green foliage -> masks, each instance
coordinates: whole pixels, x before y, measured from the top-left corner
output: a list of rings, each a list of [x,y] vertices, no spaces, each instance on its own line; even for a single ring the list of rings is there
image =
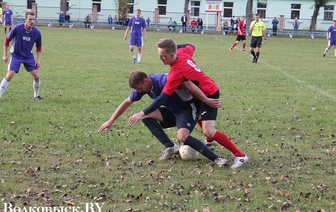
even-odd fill
[[[241,43],[230,53],[229,48],[235,40],[235,36],[224,36],[220,34],[189,34],[148,32],[148,40],[143,49],[142,65],[131,64],[128,42],[123,40],[124,31],[101,29],[88,30],[72,28],[42,28],[43,42],[40,95],[45,99],[40,102],[33,101],[32,78],[21,66],[20,73],[16,74],[0,100],[0,211],[5,203],[12,203],[18,206],[83,206],[87,203],[104,203],[103,211],[208,211],[319,211],[332,211],[336,204],[335,133],[336,96],[335,85],[335,60],[332,49],[323,59],[323,51],[327,44],[325,39],[289,38],[285,37],[269,38],[267,44],[263,45],[258,64],[252,64],[251,54],[241,52]],[[177,156],[168,161],[160,161],[162,146],[141,123],[129,128],[127,118],[152,103],[148,97],[135,104],[117,120],[111,131],[98,133],[99,128],[131,91],[128,85],[128,75],[133,70],[141,70],[147,73],[167,72],[170,67],[162,65],[157,54],[156,42],[163,37],[169,37],[180,43],[193,43],[196,47],[194,58],[200,68],[215,80],[219,87],[224,105],[219,111],[216,128],[226,133],[239,148],[250,156],[250,162],[236,170],[217,167],[201,155],[197,161],[183,161]],[[214,147],[215,152],[233,162],[233,157],[226,148]],[[205,140],[198,126],[192,136]],[[176,128],[167,130],[168,135],[176,141]],[[1,68],[3,77],[8,64],[2,63]]]

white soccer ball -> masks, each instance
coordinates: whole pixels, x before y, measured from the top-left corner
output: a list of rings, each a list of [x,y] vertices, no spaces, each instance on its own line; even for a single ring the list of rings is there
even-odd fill
[[[198,158],[199,154],[199,152],[195,150],[191,147],[187,145],[182,145],[179,149],[179,153],[182,159],[185,160],[194,160]]]

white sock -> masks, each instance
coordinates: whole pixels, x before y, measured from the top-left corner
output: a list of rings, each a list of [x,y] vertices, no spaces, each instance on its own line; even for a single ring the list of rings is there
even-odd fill
[[[138,54],[138,62],[142,62],[141,61],[142,54]]]
[[[329,49],[327,48],[329,47],[327,47],[324,52],[325,55]]]
[[[39,96],[40,82],[41,81],[36,81],[34,80],[33,84],[34,94],[34,98]]]
[[[336,58],[336,47],[334,50],[334,55]]]
[[[132,56],[132,58],[136,58],[135,52],[133,51],[130,52]]]
[[[5,79],[7,78],[3,78],[2,82],[1,80],[0,89],[0,99],[3,93],[7,87],[9,83],[10,82]]]

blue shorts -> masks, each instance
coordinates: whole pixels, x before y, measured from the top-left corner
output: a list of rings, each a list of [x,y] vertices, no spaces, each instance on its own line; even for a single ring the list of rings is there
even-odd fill
[[[5,20],[5,21],[4,25],[7,26],[12,26],[12,21],[10,20]]]
[[[142,37],[132,36],[130,36],[130,44],[131,46],[135,46],[139,47],[143,46],[143,41]]]
[[[165,107],[158,108],[163,118],[163,122],[160,123],[163,129],[164,128],[168,128],[176,126],[179,129],[184,128],[188,129],[191,133],[195,126],[198,120],[199,114],[197,113],[197,109],[195,105],[192,102],[190,105],[186,105],[186,106],[180,109],[171,110]]]
[[[22,64],[23,64],[25,68],[28,72],[39,69],[35,66],[35,59],[33,57],[28,59],[19,59],[11,55],[8,66],[8,70],[11,70],[16,72],[17,74],[19,71],[21,63]]]
[[[336,40],[329,40],[328,42],[328,46],[336,46]]]

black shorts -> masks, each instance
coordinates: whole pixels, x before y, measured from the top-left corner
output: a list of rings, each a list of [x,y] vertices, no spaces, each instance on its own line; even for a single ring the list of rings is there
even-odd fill
[[[199,110],[201,115],[201,119],[204,120],[216,120],[218,111],[218,108],[214,108],[202,102],[201,101],[199,108]],[[220,95],[219,90],[216,93],[210,96],[208,96],[206,97],[211,98],[218,99]]]
[[[237,35],[236,41],[242,41],[246,40],[246,39],[245,35]]]
[[[250,46],[252,48],[260,48],[262,43],[262,36],[252,36]]]
[[[178,109],[172,110],[165,107],[158,108],[162,116],[164,122],[160,122],[162,128],[166,128],[175,127],[175,125],[178,129],[183,128],[187,128],[191,133],[194,128],[198,120],[199,114],[198,112],[197,114],[197,108],[195,104],[194,103],[190,103],[190,104],[180,109]]]

